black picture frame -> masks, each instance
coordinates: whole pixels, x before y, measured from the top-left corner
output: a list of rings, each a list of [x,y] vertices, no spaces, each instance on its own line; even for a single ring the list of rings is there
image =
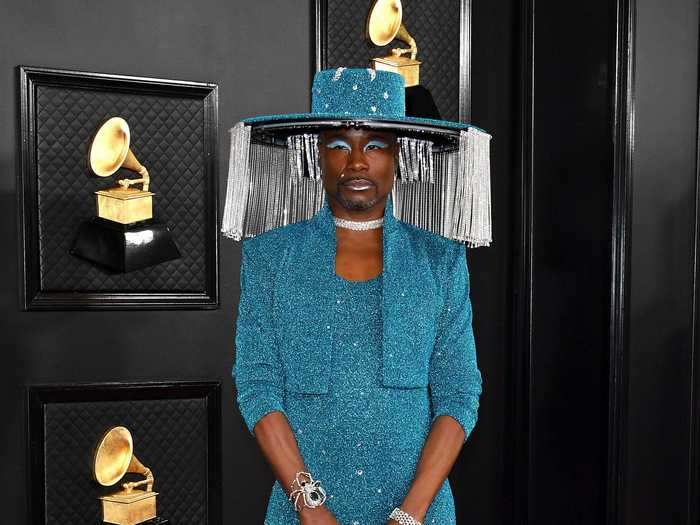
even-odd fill
[[[20,308],[24,310],[94,310],[117,309],[121,310],[170,309],[215,309],[219,307],[219,260],[217,146],[218,136],[218,85],[210,83],[22,66],[18,66],[19,144],[19,168],[17,178],[19,285]],[[120,280],[126,282],[127,277],[113,277],[105,273],[104,286],[64,287],[47,284],[47,275],[55,276],[65,269],[54,269],[48,261],[42,259],[46,232],[40,231],[43,202],[40,198],[37,133],[44,111],[41,93],[47,92],[90,93],[96,98],[122,96],[134,101],[166,101],[174,110],[167,115],[177,115],[177,108],[184,104],[195,105],[198,112],[197,125],[199,129],[196,138],[198,162],[195,170],[203,176],[198,179],[197,199],[201,201],[201,207],[192,212],[199,222],[197,234],[181,235],[176,241],[196,244],[197,249],[184,252],[195,259],[197,271],[195,286],[178,284],[170,287],[144,273],[137,277],[144,287],[133,285],[135,272],[152,271],[148,268],[125,274],[131,279],[129,287],[120,287]],[[166,197],[156,194],[153,205],[156,211]],[[73,256],[75,265],[93,271],[85,265],[91,264]],[[86,144],[88,131],[84,131],[80,138],[80,149]],[[75,166],[77,176],[85,177],[85,167]],[[90,110],[68,106],[63,112]],[[71,114],[67,113],[62,116],[69,121]],[[183,275],[178,271],[172,271],[172,275]],[[181,176],[175,171],[168,176]],[[70,265],[62,258],[63,267]],[[63,246],[69,242],[62,239]],[[62,253],[68,251],[62,246]]]
[[[65,439],[71,443],[65,449],[81,459],[65,458],[64,464],[73,466],[88,478],[90,465],[84,456],[86,451],[74,451],[71,447],[76,436],[71,434],[80,424],[55,425],[55,417],[47,417],[47,408],[70,408],[71,403],[81,415],[88,414],[84,407],[89,406],[94,413],[96,406],[111,402],[131,403],[135,402],[143,404],[172,401],[197,402],[202,409],[201,417],[206,419],[206,450],[199,453],[206,465],[206,489],[199,494],[204,501],[198,501],[198,516],[204,516],[198,525],[217,525],[221,523],[222,515],[221,426],[221,384],[217,381],[175,381],[171,382],[131,383],[97,383],[50,385],[30,385],[26,387],[26,410],[27,462],[29,473],[27,480],[27,501],[28,523],[34,525],[46,525],[48,517],[46,510],[51,497],[47,492],[47,486],[66,485],[66,480],[56,480],[47,475],[46,450],[47,439],[51,439],[53,443]],[[156,482],[153,489],[157,492],[163,488],[163,476],[154,471]],[[134,442],[134,454],[138,457],[138,450],[144,443]],[[62,514],[51,518],[67,523]],[[82,501],[76,487],[74,502]],[[73,509],[68,516],[79,516],[80,512]],[[157,413],[159,408],[154,405],[150,413]],[[173,516],[161,516],[173,523]],[[171,419],[174,426],[182,423]],[[158,497],[161,501],[165,495],[161,492]],[[94,499],[95,506],[99,509],[99,502]],[[55,474],[57,470],[55,466],[50,471]],[[163,440],[173,439],[164,435]],[[104,418],[103,409],[99,415]],[[163,506],[159,503],[159,513]]]
[[[459,73],[457,101],[458,113],[455,117],[461,122],[469,123],[471,119],[471,48],[472,0],[452,0],[458,5],[459,15],[459,27],[458,31],[459,37],[458,51]],[[314,44],[311,51],[311,59],[316,71],[346,64],[329,64],[329,46],[328,32],[329,22],[329,2],[335,2],[341,7],[349,11],[360,9],[368,10],[372,3],[365,0],[313,0],[311,5],[312,35]],[[361,38],[362,29],[348,33],[354,39]],[[444,24],[456,23],[449,17],[445,16]],[[427,8],[428,4],[422,2],[420,8]]]

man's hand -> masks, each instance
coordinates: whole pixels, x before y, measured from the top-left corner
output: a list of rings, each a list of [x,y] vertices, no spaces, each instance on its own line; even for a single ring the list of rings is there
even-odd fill
[[[315,508],[303,507],[299,512],[299,516],[301,525],[340,525],[330,510],[324,505]]]
[[[422,507],[413,505],[409,500],[404,500],[404,501],[399,508],[413,517],[413,518],[422,523],[425,519],[426,511]],[[399,523],[393,519],[389,519],[386,525],[399,525]]]

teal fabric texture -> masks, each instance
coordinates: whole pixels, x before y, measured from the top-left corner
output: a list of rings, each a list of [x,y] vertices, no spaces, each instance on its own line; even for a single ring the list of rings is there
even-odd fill
[[[294,431],[307,468],[328,492],[326,504],[343,525],[384,525],[393,507],[400,506],[412,480],[423,444],[436,417],[447,414],[462,426],[466,442],[476,423],[483,380],[477,364],[469,290],[469,276],[464,245],[395,219],[390,196],[384,209],[383,273],[367,282],[352,282],[335,274],[335,226],[327,201],[313,218],[268,231],[242,242],[241,289],[236,332],[236,354],[232,374],[236,387],[236,401],[248,431],[254,436],[255,423],[272,411],[284,413]],[[268,503],[265,525],[276,525],[300,523],[279,482],[275,481]],[[429,508],[425,523],[455,524],[454,499],[447,479]]]
[[[399,74],[371,69],[321,70],[315,75],[312,90],[312,113],[360,114],[371,116],[403,117],[405,113],[405,93],[403,77]],[[338,86],[331,86],[334,82]]]

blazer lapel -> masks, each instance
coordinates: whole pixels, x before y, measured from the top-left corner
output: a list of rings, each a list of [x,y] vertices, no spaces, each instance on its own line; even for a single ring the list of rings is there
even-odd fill
[[[430,333],[435,324],[430,321],[434,308],[433,302],[435,285],[427,254],[423,245],[413,241],[409,226],[394,217],[391,199],[388,199],[385,214],[383,248],[384,279],[383,298],[383,378],[385,386],[406,387],[427,386],[429,351],[423,351],[430,340]]]
[[[320,211],[300,228],[294,231],[290,239],[278,286],[276,290],[276,304],[279,304],[280,333],[284,341],[281,345],[288,350],[284,359],[288,372],[287,385],[292,391],[306,393],[328,393],[336,308],[333,274],[334,270],[335,234],[327,225],[333,223],[326,203]]]

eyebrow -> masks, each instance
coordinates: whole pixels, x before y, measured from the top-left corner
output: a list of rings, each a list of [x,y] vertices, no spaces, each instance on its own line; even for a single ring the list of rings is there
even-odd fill
[[[332,131],[328,131],[325,133],[325,137],[327,140],[331,140],[335,138],[341,137],[342,133],[340,130],[330,130]],[[323,139],[320,133],[319,135],[319,139]]]

